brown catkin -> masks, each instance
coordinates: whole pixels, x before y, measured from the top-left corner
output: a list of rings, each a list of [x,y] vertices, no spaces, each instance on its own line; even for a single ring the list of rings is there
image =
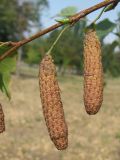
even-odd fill
[[[103,71],[101,59],[101,45],[96,33],[97,32],[93,29],[88,29],[85,36],[84,45],[84,101],[86,112],[91,115],[96,114],[99,110],[101,106],[103,99]]]
[[[61,101],[60,92],[60,91],[57,79],[56,78],[56,71],[55,66],[52,59],[51,55],[46,55],[40,64],[39,82],[40,88],[40,93],[43,110],[44,115],[46,123],[51,140],[53,141],[57,149],[60,150],[66,149],[68,145],[68,130],[67,125],[65,121],[63,106]]]
[[[0,133],[1,133],[5,131],[5,126],[4,117],[3,108],[2,110],[2,105],[0,103]]]

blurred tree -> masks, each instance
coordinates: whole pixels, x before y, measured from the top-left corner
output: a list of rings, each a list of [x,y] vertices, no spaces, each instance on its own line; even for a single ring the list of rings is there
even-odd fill
[[[103,61],[105,73],[107,71],[109,73],[113,76],[116,77],[116,76],[120,76],[120,11],[118,14],[118,19],[117,17],[116,24],[115,33],[114,33],[117,37],[117,38],[112,44],[104,45],[103,49],[104,53],[104,59]]]
[[[118,44],[117,41],[115,41],[111,44],[108,44],[104,45],[103,50],[103,62],[104,72],[109,74],[113,76],[114,77],[119,76],[120,74],[120,62],[119,53],[117,53],[116,54],[115,49]]]
[[[120,53],[120,11],[118,14],[118,19],[117,17],[116,23],[117,27],[116,25],[116,32],[115,34],[117,37],[119,50]]]
[[[27,45],[27,47],[25,49],[25,53],[23,59],[24,57],[24,61],[30,65],[39,64],[40,61],[45,53],[45,50],[44,50],[46,42],[45,43],[46,40],[42,38],[38,40],[36,40],[31,44]]]
[[[24,32],[26,31],[30,31],[33,26],[41,27],[41,21],[40,17],[42,9],[47,6],[48,6],[47,0],[37,0],[33,1],[21,0],[23,1],[17,0],[11,0],[13,1],[5,0],[1,0],[0,3],[0,41],[16,40],[20,40],[23,35]]]
[[[44,7],[48,6],[48,4],[47,0],[38,0],[32,1],[22,0],[11,0],[13,1],[5,0],[1,0],[0,5],[0,27],[0,41],[19,40],[24,38],[24,34],[27,30],[27,32],[31,31],[31,27],[33,29],[37,27],[38,28],[42,27],[41,26],[41,12]],[[16,72],[19,77],[19,69],[20,63],[22,59],[23,52],[21,47],[18,51],[18,55],[17,68]]]
[[[86,26],[86,19],[84,19],[74,25],[72,28],[66,31],[61,38],[56,46],[53,50],[52,55],[54,56],[55,62],[56,63],[58,64],[60,70],[63,75],[65,71],[67,66],[72,67],[70,66],[74,66],[80,74],[80,70],[82,73],[83,63],[82,57],[83,49],[83,43],[84,29]],[[47,50],[50,47],[55,40],[59,33],[60,33],[61,29],[59,30],[57,30],[51,33],[47,39],[47,45],[48,43]]]

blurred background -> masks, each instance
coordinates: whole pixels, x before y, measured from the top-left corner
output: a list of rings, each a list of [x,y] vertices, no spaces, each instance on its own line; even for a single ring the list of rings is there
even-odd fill
[[[96,27],[102,46],[102,58],[104,70],[105,83],[104,88],[104,99],[102,107],[99,113],[94,116],[90,116],[85,112],[83,100],[83,47],[84,31],[87,25],[93,21],[100,12],[100,10],[93,13],[76,24],[69,30],[65,32],[53,50],[52,54],[56,65],[63,103],[67,122],[69,129],[69,146],[67,150],[63,151],[57,151],[50,139],[44,121],[39,93],[38,75],[39,69],[39,64],[45,54],[56,39],[62,28],[54,31],[24,46],[18,50],[17,63],[16,71],[12,76],[10,87],[12,98],[10,102],[1,92],[0,95],[0,101],[4,108],[6,124],[6,132],[0,135],[0,160],[82,160],[120,160],[120,102],[119,98],[120,94],[120,10],[119,12],[120,5],[118,5],[115,10],[104,13],[102,17],[98,21]],[[0,0],[0,41],[18,41],[24,38],[26,38],[55,23],[56,16],[60,13],[62,8],[73,6],[79,11],[84,9],[103,1],[101,0],[93,0],[95,1],[84,0],[84,2],[77,0],[74,1],[70,0],[13,0]]]

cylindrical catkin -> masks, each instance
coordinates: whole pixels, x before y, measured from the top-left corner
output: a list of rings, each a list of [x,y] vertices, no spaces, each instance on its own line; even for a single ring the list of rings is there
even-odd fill
[[[5,131],[5,126],[4,117],[3,108],[2,110],[2,105],[0,103],[0,133],[1,133]]]
[[[64,115],[63,105],[62,104],[60,94],[60,90],[57,79],[56,78],[56,71],[55,66],[52,59],[51,55],[46,55],[40,64],[39,81],[40,89],[40,93],[43,110],[44,115],[46,123],[51,140],[53,141],[57,149],[60,150],[66,149],[68,145],[68,130]]]
[[[85,36],[84,45],[84,100],[85,108],[87,113],[92,115],[97,113],[99,110],[101,106],[103,99],[103,71],[101,59],[101,45],[96,33],[97,32],[93,29],[88,29]]]

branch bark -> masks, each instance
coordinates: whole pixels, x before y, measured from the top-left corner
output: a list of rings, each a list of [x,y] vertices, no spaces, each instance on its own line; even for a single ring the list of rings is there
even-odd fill
[[[2,55],[0,57],[0,61],[1,61],[5,58],[10,55],[16,50],[20,47],[42,36],[43,35],[44,35],[64,25],[66,25],[61,23],[57,23],[45,29],[30,37],[26,39],[24,39],[18,42],[11,42],[12,46],[13,47]],[[70,24],[78,22],[81,18],[83,18],[89,14],[99,9],[108,5],[116,2],[116,0],[106,0],[102,2],[89,8],[82,11],[70,17]]]

